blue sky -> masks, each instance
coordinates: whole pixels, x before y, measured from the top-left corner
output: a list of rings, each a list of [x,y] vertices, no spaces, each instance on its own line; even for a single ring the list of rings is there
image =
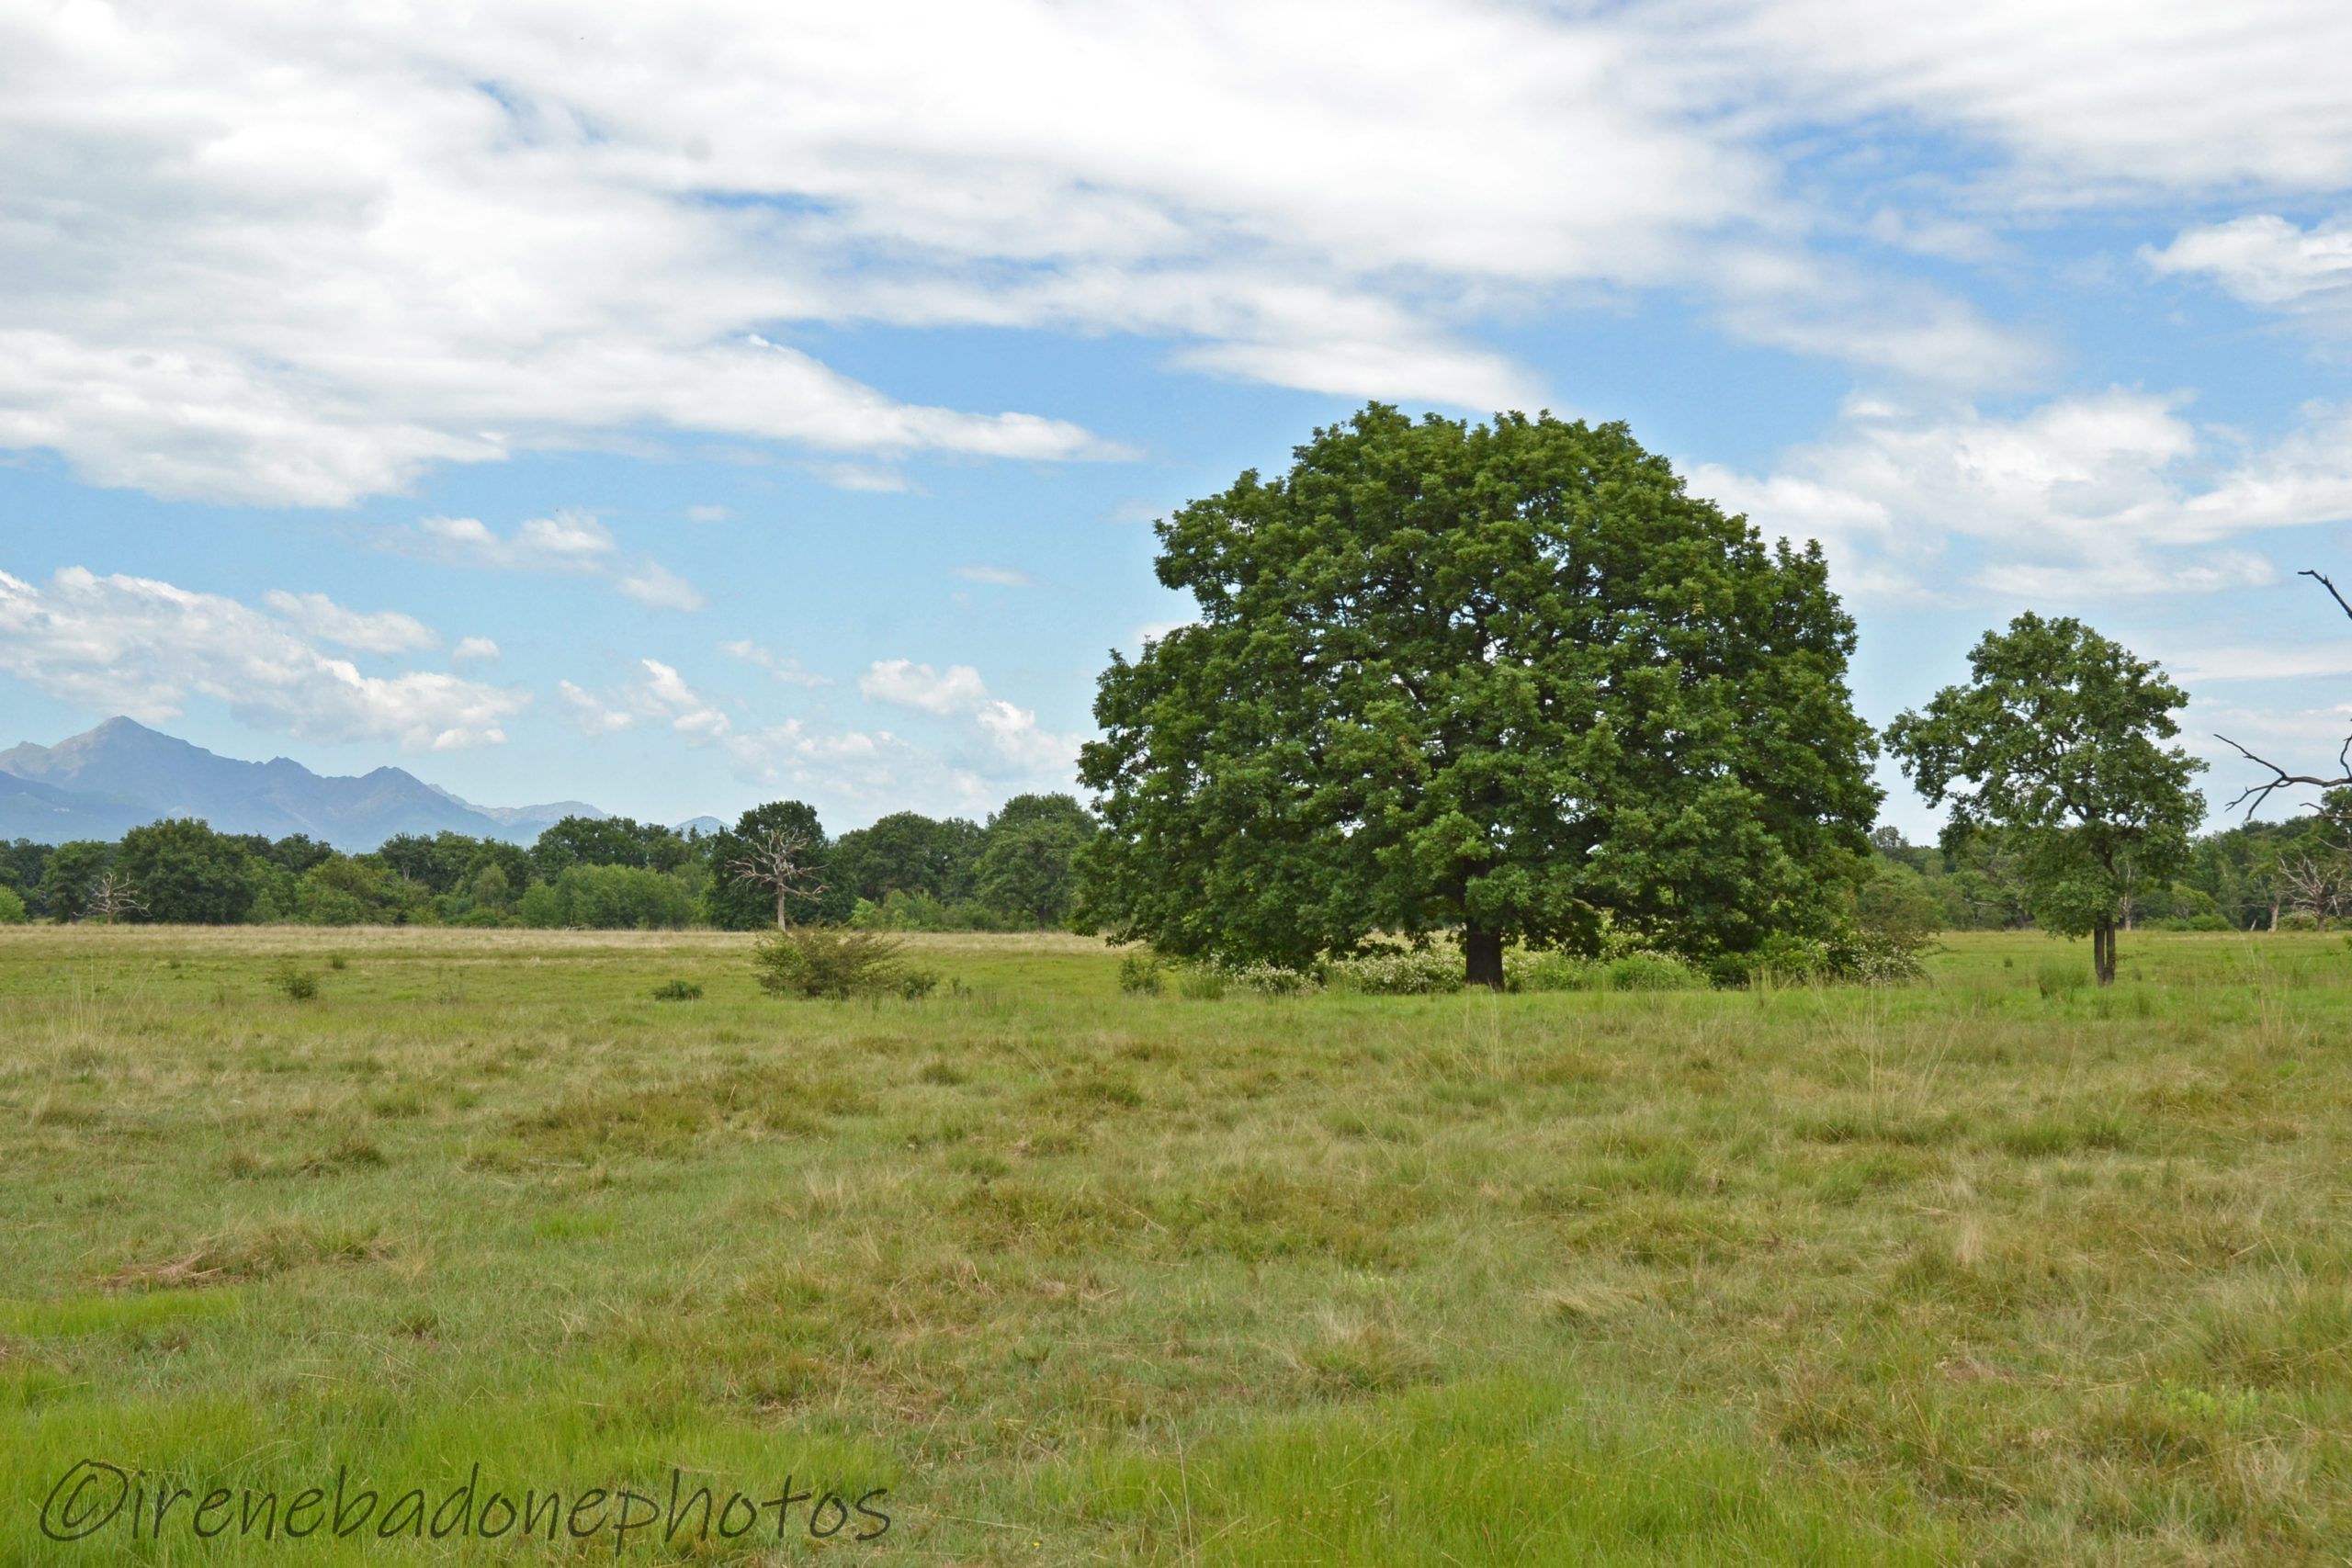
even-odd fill
[[[1905,15],[1838,0],[1617,6],[1002,4],[529,6],[366,17],[232,2],[186,14],[74,6],[0,18],[0,742],[56,739],[120,711],[224,752],[356,772],[387,761],[490,805],[571,797],[662,820],[800,795],[842,829],[899,807],[978,815],[1018,789],[1066,787],[1103,656],[1185,615],[1152,580],[1150,521],[1374,398],[1456,414],[1520,406],[1626,422],[1692,484],[1775,534],[1822,539],[1861,630],[1857,699],[1879,723],[1959,676],[1974,637],[2024,609],[2078,615],[2177,671],[2218,802],[2246,780],[2209,730],[2317,768],[2352,724],[2352,627],[2299,569],[2352,574],[2352,15],[2333,5],[1995,4]],[[1888,818],[1920,836],[1932,818],[1892,778]]]

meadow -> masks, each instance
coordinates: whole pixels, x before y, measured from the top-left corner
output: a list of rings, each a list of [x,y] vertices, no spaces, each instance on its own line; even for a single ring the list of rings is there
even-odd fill
[[[1124,996],[1114,952],[1074,937],[914,938],[946,984],[919,1002],[786,1002],[753,987],[746,938],[709,934],[32,928],[0,931],[0,1554],[7,1562],[673,1562],[976,1563],[2341,1563],[2352,1557],[2352,949],[2340,935],[2127,935],[2119,985],[2091,989],[2087,947],[2031,934],[1951,936],[1920,987],[1412,997]],[[340,1471],[382,1504],[355,1535],[194,1531],[209,1491],[293,1497]],[[406,1490],[436,1506],[473,1479],[466,1517],[492,1493],[558,1492],[553,1535],[376,1534]],[[41,1533],[56,1482],[86,1459],[119,1466],[142,1517],[173,1493],[160,1537],[121,1517],[74,1546]],[[753,1504],[756,1526],[696,1533],[693,1491]]]

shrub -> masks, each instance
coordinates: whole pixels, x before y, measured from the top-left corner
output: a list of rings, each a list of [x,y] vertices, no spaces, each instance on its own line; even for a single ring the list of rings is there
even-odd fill
[[[301,1001],[314,999],[319,994],[319,977],[315,972],[300,969],[288,964],[280,969],[272,979],[272,986],[289,1000]]]
[[[1144,951],[1128,953],[1123,958],[1118,972],[1119,986],[1123,992],[1136,995],[1160,995],[1164,988],[1163,964],[1156,954]]]
[[[1220,966],[1228,983],[1241,989],[1267,996],[1296,996],[1321,988],[1321,983],[1313,973],[1262,961],[1243,964],[1228,964]]]
[[[1840,983],[1877,986],[1907,984],[1926,978],[1924,954],[1935,945],[1933,937],[1924,931],[1891,930],[1840,931],[1825,944],[1828,977]]]
[[[16,925],[28,923],[27,908],[21,898],[13,888],[0,886],[0,925]]]
[[[926,995],[939,983],[937,975],[910,967],[904,960],[904,943],[869,931],[801,927],[781,930],[763,939],[754,948],[753,964],[760,985],[773,994],[814,998],[844,998],[897,995],[911,998]]]
[[[1333,962],[1328,969],[1328,983],[1335,988],[1374,995],[1423,995],[1459,992],[1464,985],[1463,964],[1459,953],[1435,948],[1420,950],[1370,953]]]
[[[1504,965],[1506,989],[1510,991],[1539,992],[1599,989],[1602,983],[1602,970],[1589,960],[1559,951],[1529,952],[1514,950],[1505,953]]]
[[[2278,918],[2274,930],[2284,931],[2310,932],[2323,929],[2319,917],[2310,910],[2295,910],[2283,913]]]
[[[689,1001],[701,998],[704,993],[702,987],[697,984],[681,979],[672,979],[658,987],[651,993],[652,998],[658,1001]]]
[[[2079,963],[2069,961],[2045,961],[2038,966],[2035,978],[2038,990],[2044,998],[2075,993],[2086,988],[2087,981],[2085,966]]]
[[[1188,999],[1213,1000],[1223,998],[1228,987],[1228,976],[1225,971],[1213,965],[1186,965],[1177,973],[1177,987],[1180,995]]]

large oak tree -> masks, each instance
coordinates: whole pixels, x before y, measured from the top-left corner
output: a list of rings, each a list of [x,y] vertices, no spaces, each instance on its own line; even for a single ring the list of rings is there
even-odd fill
[[[1772,932],[1825,931],[1861,863],[1879,795],[1868,774],[1873,737],[1853,712],[1845,675],[1854,635],[1816,550],[1766,545],[1747,523],[1694,496],[1623,428],[1508,414],[1477,427],[1374,404],[1297,448],[1290,473],[1269,481],[1254,471],[1159,524],[1159,580],[1193,596],[1199,619],[1150,643],[1134,663],[1114,654],[1095,703],[1104,739],[1085,747],[1081,765],[1108,829],[1087,849],[1087,916],[1103,929],[1175,952],[1302,963],[1374,937],[1459,931],[1472,983],[1499,985],[1506,943],[1591,947],[1603,917],[1658,945],[1703,960],[1749,951]]]

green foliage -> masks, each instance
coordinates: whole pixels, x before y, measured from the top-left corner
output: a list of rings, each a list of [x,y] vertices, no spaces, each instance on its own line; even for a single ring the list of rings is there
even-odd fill
[[[40,891],[52,850],[51,846],[24,839],[0,842],[0,885],[11,888],[25,900],[29,914],[38,918],[49,912],[41,902]]]
[[[848,922],[854,929],[936,932],[998,929],[1001,923],[989,909],[971,902],[947,903],[926,893],[891,892],[879,903],[861,898],[852,910]]]
[[[616,930],[682,929],[692,922],[695,902],[680,876],[635,866],[577,864],[563,871],[551,884],[538,884],[528,890],[517,911],[524,923],[539,927]]]
[[[1905,712],[1887,730],[1888,746],[1930,805],[1951,804],[1947,848],[1986,837],[2016,854],[2039,925],[2063,934],[2093,934],[2107,942],[2136,888],[2165,886],[2188,857],[2188,837],[2204,812],[2191,782],[2204,765],[2179,747],[2161,745],[2178,732],[2170,714],[2188,699],[2157,668],[2071,617],[2049,620],[2029,614],[2014,619],[2007,632],[1987,633],[1971,654],[1972,681],[1939,692],[1922,712]],[[2112,976],[2112,962],[2097,960],[2102,981]]]
[[[301,876],[293,888],[291,914],[304,923],[333,926],[412,923],[430,909],[426,890],[380,863],[334,853],[313,866]]]
[[[885,816],[867,828],[842,834],[832,847],[831,870],[854,897],[881,905],[893,894],[929,898],[946,905],[970,897],[974,864],[984,832],[978,825],[957,818],[941,822],[910,810]]]
[[[0,925],[20,925],[28,922],[28,917],[26,904],[13,887],[0,886]]]
[[[655,987],[650,994],[653,999],[660,1001],[690,1001],[701,998],[705,992],[700,985],[682,979],[673,979]]]
[[[1146,950],[1125,953],[1122,958],[1118,973],[1118,981],[1122,992],[1133,995],[1160,995],[1165,987],[1165,965],[1157,954]]]
[[[214,832],[202,821],[175,818],[138,828],[125,834],[115,855],[112,868],[130,880],[143,908],[134,918],[163,923],[232,924],[243,921],[252,907],[255,890],[246,873],[246,849],[238,840]]]
[[[1228,990],[1229,981],[1227,972],[1214,964],[1194,964],[1181,966],[1176,972],[1176,988],[1180,996],[1189,1000],[1215,1000],[1223,998]]]
[[[938,983],[938,976],[907,964],[904,943],[869,931],[795,926],[774,931],[755,944],[752,963],[759,984],[772,994],[807,998],[846,998],[895,996],[914,998],[928,994]]]
[[[674,870],[695,852],[694,846],[664,826],[639,822],[625,818],[594,818],[574,816],[562,818],[544,829],[528,854],[537,874],[552,881],[564,871],[576,865],[616,865],[659,871]]]
[[[1013,797],[990,818],[976,869],[977,894],[981,902],[1016,925],[1057,928],[1068,922],[1075,908],[1077,889],[1076,858],[1099,829],[1093,816],[1069,795],[1025,795]]]
[[[1176,953],[1309,964],[1381,930],[1407,936],[1462,927],[1473,944],[1498,938],[1589,950],[1604,911],[1654,944],[1694,954],[1749,950],[1774,930],[1827,930],[1858,868],[1875,806],[1870,731],[1854,714],[1844,679],[1854,627],[1829,590],[1820,552],[1766,546],[1752,528],[1695,496],[1623,428],[1506,415],[1476,427],[1373,405],[1299,448],[1290,474],[1268,482],[1253,472],[1159,525],[1160,581],[1194,596],[1199,616],[1102,674],[1095,711],[1106,738],[1084,748],[1080,774],[1099,795],[1108,830],[1087,848],[1085,916],[1099,928]]]
[[[1887,929],[1840,928],[1824,939],[1782,937],[1758,950],[1745,977],[1752,982],[1771,981],[1883,986],[1912,984],[1926,978],[1925,955],[1934,945],[1933,938],[1926,932],[1899,925]]]
[[[304,1001],[315,999],[319,995],[320,978],[316,972],[298,967],[289,963],[280,966],[271,977],[271,986],[288,1000]]]
[[[1333,989],[1372,995],[1426,995],[1455,992],[1464,988],[1464,966],[1459,954],[1450,949],[1433,948],[1373,953],[1331,962],[1325,967],[1327,984]]]

